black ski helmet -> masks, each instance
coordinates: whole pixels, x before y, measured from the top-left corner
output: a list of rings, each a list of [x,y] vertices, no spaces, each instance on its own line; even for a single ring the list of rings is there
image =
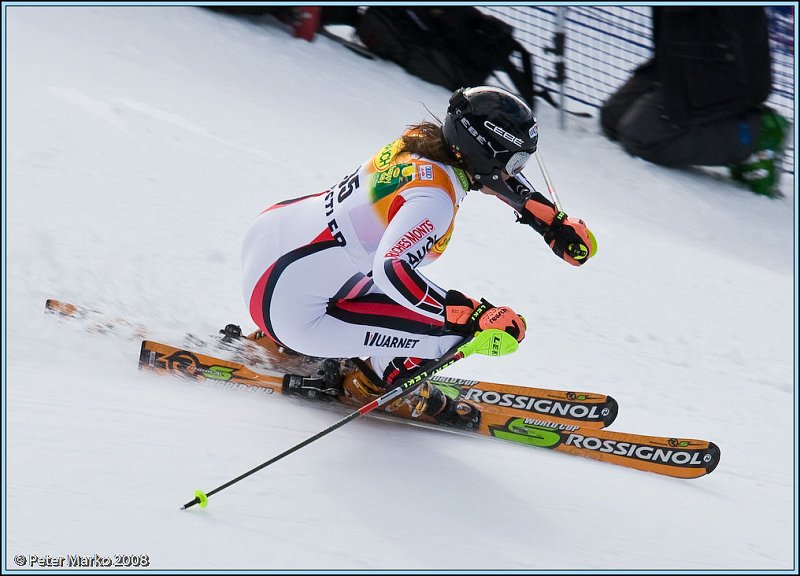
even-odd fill
[[[460,88],[451,95],[443,129],[444,139],[474,179],[476,188],[486,186],[499,194],[513,206],[522,206],[530,193],[529,189],[521,193],[510,187],[502,176],[502,171],[511,176],[517,176],[537,148],[538,136],[538,122],[530,107],[519,97],[504,89],[486,86]]]

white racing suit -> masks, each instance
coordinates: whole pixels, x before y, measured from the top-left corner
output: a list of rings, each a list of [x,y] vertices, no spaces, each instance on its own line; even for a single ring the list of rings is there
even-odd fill
[[[405,153],[397,155],[400,139],[385,147],[333,187],[321,193],[278,203],[261,213],[246,232],[242,249],[243,291],[252,319],[270,338],[296,352],[319,357],[370,357],[378,375],[393,357],[436,358],[460,340],[459,335],[443,335],[445,291],[416,271],[439,257],[450,241],[456,212],[470,185],[465,174],[459,169]]]

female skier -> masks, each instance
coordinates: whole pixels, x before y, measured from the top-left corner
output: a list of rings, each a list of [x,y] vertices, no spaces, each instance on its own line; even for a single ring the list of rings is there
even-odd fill
[[[244,296],[252,317],[265,336],[281,346],[305,355],[326,358],[370,357],[371,366],[387,389],[419,368],[423,359],[437,358],[459,341],[483,329],[498,328],[523,341],[526,329],[525,320],[513,310],[437,286],[417,270],[435,261],[448,246],[459,205],[471,189],[498,197],[518,213],[518,221],[532,226],[558,256],[573,265],[582,265],[595,251],[594,240],[583,221],[569,218],[533,188],[520,173],[537,147],[538,123],[530,108],[518,96],[499,88],[483,86],[457,90],[450,99],[444,125],[426,122],[413,126],[325,192],[280,202],[261,213],[246,233],[242,250]],[[422,386],[417,392],[415,413],[454,423],[472,418],[470,405],[453,401],[434,386]]]

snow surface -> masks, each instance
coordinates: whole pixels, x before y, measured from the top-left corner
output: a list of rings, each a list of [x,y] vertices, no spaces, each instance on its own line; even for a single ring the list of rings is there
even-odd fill
[[[210,490],[332,424],[342,415],[266,394],[149,375],[136,370],[140,341],[93,333],[43,313],[45,298],[55,297],[142,322],[161,340],[181,344],[184,333],[213,334],[229,321],[254,329],[241,296],[239,254],[243,231],[259,212],[275,201],[324,190],[412,123],[444,112],[450,92],[410,76],[391,63],[363,59],[328,39],[294,40],[275,22],[250,23],[191,7],[6,6],[6,250],[4,428],[4,567],[13,571],[15,555],[147,554],[154,569],[200,570],[797,570],[796,535],[795,197],[791,175],[782,184],[786,197],[774,201],[698,171],[669,170],[632,158],[601,136],[596,120],[570,118],[567,131],[558,130],[555,110],[540,102],[540,149],[567,212],[586,220],[598,238],[600,252],[586,267],[572,268],[555,257],[532,230],[516,224],[507,206],[476,193],[465,200],[447,256],[424,272],[441,285],[512,306],[529,320],[528,336],[517,354],[501,359],[469,358],[446,374],[610,394],[621,403],[615,430],[713,440],[723,452],[716,472],[698,480],[679,480],[500,441],[470,438],[373,419],[360,419],[211,498],[208,509],[178,510],[199,489]],[[535,164],[527,175],[545,189]]]

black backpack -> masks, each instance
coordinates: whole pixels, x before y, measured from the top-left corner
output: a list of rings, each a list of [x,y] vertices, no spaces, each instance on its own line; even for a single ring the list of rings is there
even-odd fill
[[[370,6],[360,17],[356,26],[358,37],[373,54],[397,63],[410,73],[427,81],[455,91],[459,88],[485,84],[488,77],[495,71],[504,71],[514,84],[517,92],[533,109],[535,96],[533,69],[530,55],[512,35],[512,26],[471,6],[433,7]],[[520,70],[512,59],[515,54],[522,65]]]

